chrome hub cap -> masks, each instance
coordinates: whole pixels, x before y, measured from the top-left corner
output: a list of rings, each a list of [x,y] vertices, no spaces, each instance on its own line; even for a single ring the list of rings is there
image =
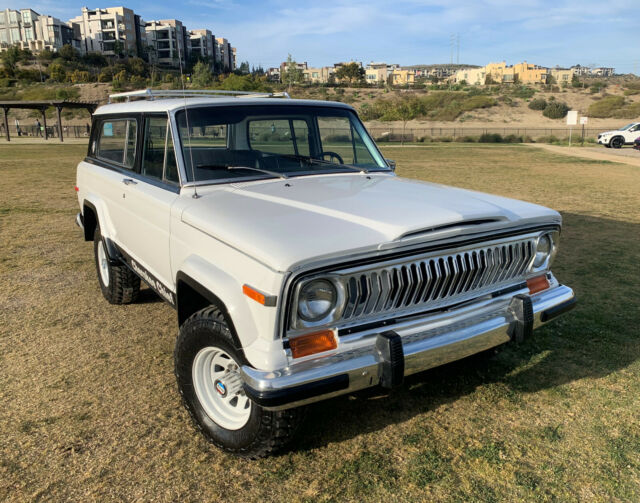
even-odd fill
[[[236,430],[242,428],[248,422],[251,410],[251,402],[244,392],[238,364],[222,349],[214,347],[205,347],[198,352],[194,360],[192,368],[192,378],[195,391],[199,401],[208,416],[220,426],[230,430]]]
[[[108,263],[107,256],[105,250],[104,243],[101,241],[98,246],[98,262],[101,279],[105,287],[109,286],[109,276]]]

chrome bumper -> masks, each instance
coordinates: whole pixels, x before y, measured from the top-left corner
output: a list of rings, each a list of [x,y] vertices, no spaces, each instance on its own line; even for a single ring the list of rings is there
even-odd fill
[[[572,289],[553,281],[551,289],[529,296],[526,288],[503,296],[476,301],[447,312],[439,313],[385,327],[341,337],[337,353],[290,363],[288,367],[274,371],[261,371],[248,366],[241,367],[245,391],[250,398],[269,410],[281,410],[299,406],[388,382],[389,360],[379,342],[385,343],[384,339],[390,337],[401,344],[400,378],[469,356],[517,338],[517,334],[527,333],[574,306],[575,300]],[[523,303],[527,305],[525,316],[519,307]]]

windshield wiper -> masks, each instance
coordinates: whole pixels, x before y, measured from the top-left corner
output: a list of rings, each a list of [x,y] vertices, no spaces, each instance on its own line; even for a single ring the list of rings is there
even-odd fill
[[[286,174],[254,167],[244,166],[238,166],[216,165],[197,165],[196,168],[199,169],[210,169],[208,170],[223,169],[228,171],[235,170],[251,170],[256,171],[270,175],[278,178],[285,179],[289,178]]]
[[[365,168],[360,168],[352,165],[344,164],[337,164],[333,162],[314,158],[310,156],[299,155],[293,154],[276,154],[280,157],[289,158],[297,160],[306,162],[312,164],[329,165],[335,167],[343,167],[349,169],[353,171],[360,172],[369,173],[369,170]]]

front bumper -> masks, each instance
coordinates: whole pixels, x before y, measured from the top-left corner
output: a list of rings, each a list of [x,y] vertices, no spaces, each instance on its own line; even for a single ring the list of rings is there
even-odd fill
[[[266,409],[281,410],[299,406],[378,385],[398,384],[403,377],[469,356],[530,334],[532,330],[573,307],[576,301],[572,289],[554,282],[551,288],[529,297],[527,288],[503,296],[476,301],[450,310],[399,323],[395,325],[361,332],[340,338],[338,352],[327,356],[320,356],[293,363],[285,368],[273,371],[261,371],[246,365],[241,368],[246,395]]]

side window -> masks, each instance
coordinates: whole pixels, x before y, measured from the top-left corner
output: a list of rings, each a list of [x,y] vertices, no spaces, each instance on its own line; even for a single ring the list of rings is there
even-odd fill
[[[280,120],[258,120],[249,122],[249,136],[252,149],[271,153],[309,156],[309,130],[306,122],[302,120],[292,120],[282,119]]]
[[[170,128],[168,128],[168,119],[163,117],[149,117],[145,122],[145,132],[141,168],[141,173],[146,176],[160,180],[165,179],[172,182],[178,182],[178,175],[176,162],[171,135]]]
[[[101,121],[98,137],[97,147],[95,150],[96,157],[122,165],[130,169],[134,169],[136,150],[137,128],[137,121],[130,119],[115,119]]]

